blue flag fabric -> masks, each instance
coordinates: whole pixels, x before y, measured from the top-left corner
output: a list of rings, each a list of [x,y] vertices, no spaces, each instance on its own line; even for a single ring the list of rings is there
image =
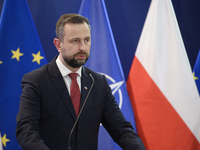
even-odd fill
[[[40,41],[38,36],[26,1],[24,0],[5,0],[2,11],[0,23],[0,71],[1,75],[0,80],[0,126],[3,146],[4,150],[16,150],[21,149],[17,141],[15,136],[16,122],[16,116],[18,112],[19,106],[20,96],[22,91],[21,86],[21,80],[24,74],[38,68],[43,65],[47,63]]]
[[[199,94],[200,94],[200,49],[199,52],[194,66],[193,71],[193,76],[195,80]]]
[[[78,13],[84,16],[90,21],[91,29],[91,39],[92,43],[91,46],[90,57],[85,65],[89,68],[95,71],[106,75],[108,82],[117,101],[126,119],[131,122],[136,131],[135,121],[133,111],[127,91],[126,84],[118,54],[110,24],[105,5],[104,0],[82,0],[82,2]],[[99,133],[99,149],[107,149],[111,150],[111,149],[115,150],[122,149],[116,144],[115,144],[105,129],[101,125]]]

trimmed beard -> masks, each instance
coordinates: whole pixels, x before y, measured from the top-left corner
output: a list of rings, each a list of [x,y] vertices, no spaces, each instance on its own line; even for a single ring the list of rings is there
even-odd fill
[[[87,61],[89,57],[90,56],[86,53],[84,52],[80,52],[76,54],[73,56],[68,56],[70,57],[63,56],[64,61],[71,67],[74,68],[78,68],[85,64]],[[77,59],[79,60],[75,59],[75,57],[76,55],[80,55],[78,54],[85,54],[86,55],[86,59],[85,60],[81,59],[82,60]]]

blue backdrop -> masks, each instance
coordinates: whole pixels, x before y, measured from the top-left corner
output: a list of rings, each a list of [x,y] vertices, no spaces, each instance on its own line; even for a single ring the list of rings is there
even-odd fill
[[[138,42],[151,0],[105,0],[105,4],[107,9],[108,15],[113,33],[119,56],[124,73],[125,79],[127,79],[130,68]],[[58,53],[53,44],[53,39],[55,36],[55,25],[58,19],[62,14],[67,13],[78,13],[79,7],[82,0],[27,0],[36,28],[48,62],[53,59],[54,56],[58,54]],[[182,36],[187,52],[190,62],[192,68],[193,68],[197,57],[200,46],[200,0],[172,0],[176,15],[178,21]],[[3,4],[3,0],[0,0],[0,10]]]
[[[92,42],[101,43],[102,46],[92,45],[91,54],[97,54],[97,52],[104,54],[109,51],[105,51],[106,43],[108,43],[110,38],[111,43],[108,47],[110,54],[107,55],[110,62],[106,62],[105,65],[99,62],[98,67],[93,64],[91,59],[89,59],[88,64],[90,68],[96,71],[104,73],[110,76],[115,76],[116,82],[123,80],[123,85],[125,90],[125,80],[127,79],[140,36],[151,0],[105,0],[105,4],[102,8],[106,5],[107,12],[104,17],[104,20],[98,20],[102,17],[96,17],[99,12],[92,12],[88,13],[88,8],[84,7],[80,9],[81,0],[27,0],[27,1],[33,21],[36,27],[41,43],[35,44],[35,39],[31,35],[31,31],[35,31],[35,28],[26,30],[25,29],[29,26],[30,20],[21,16],[24,16],[24,12],[21,6],[20,0],[9,0],[8,2],[13,4],[12,7],[6,7],[10,10],[7,15],[12,17],[6,17],[1,20],[8,21],[3,24],[0,35],[1,38],[0,43],[0,58],[1,56],[0,64],[2,64],[1,71],[1,89],[0,87],[1,95],[1,113],[7,110],[12,110],[11,113],[13,118],[4,120],[4,116],[0,118],[0,132],[2,128],[2,136],[9,135],[9,140],[16,139],[13,131],[13,137],[10,136],[4,126],[9,127],[7,128],[15,127],[15,116],[17,111],[18,105],[6,99],[11,99],[9,95],[5,95],[13,92],[3,92],[8,90],[3,86],[12,87],[16,87],[17,95],[12,94],[13,97],[19,97],[20,93],[20,81],[24,73],[29,71],[22,68],[22,71],[13,65],[6,65],[8,59],[10,63],[11,57],[11,51],[9,55],[3,55],[5,51],[13,48],[7,48],[12,45],[19,44],[20,42],[25,43],[27,47],[20,46],[16,51],[21,49],[20,53],[25,49],[34,54],[38,53],[38,49],[41,49],[41,55],[46,57],[47,61],[44,59],[41,63],[32,62],[36,66],[31,65],[28,69],[34,69],[39,67],[45,63],[51,61],[58,53],[53,43],[53,39],[55,38],[55,25],[58,19],[62,14],[69,13],[86,13],[86,16],[90,14],[89,19],[94,18],[97,20],[97,24],[105,24],[105,32],[109,26],[109,32],[104,33],[99,29],[97,30],[92,26],[92,33],[98,33],[94,31],[100,31],[103,34],[92,34]],[[172,1],[183,39],[192,69],[194,68],[195,63],[200,47],[200,0],[172,0]],[[132,118],[132,124],[134,124],[134,119],[131,115],[127,106],[130,105],[124,101],[122,110],[129,122],[131,120],[127,118]],[[15,77],[19,78],[9,78],[6,73],[11,76],[16,69]],[[13,85],[8,84],[7,78],[12,79],[16,82],[11,82]],[[0,14],[3,4],[3,0],[0,0]],[[103,66],[108,66],[113,69],[105,70]],[[96,3],[87,3],[88,5],[95,4],[96,5],[97,0],[91,1]],[[20,10],[19,16],[14,17]],[[42,45],[43,48],[38,48],[34,47],[36,46],[40,47]],[[17,20],[13,20],[13,18],[21,18]],[[117,53],[115,52],[118,51],[118,55],[112,55]],[[98,55],[95,58],[101,59]],[[20,63],[23,63],[23,56]],[[9,105],[9,109],[8,109],[5,104]],[[13,121],[8,124],[6,121]],[[96,64],[99,60],[94,60]],[[10,14],[9,12],[13,12],[15,14]],[[109,140],[104,138],[105,142]],[[8,146],[7,149],[13,149]],[[109,46],[113,43],[113,47]],[[9,90],[13,90],[12,88],[8,88]],[[106,37],[101,36],[106,34]],[[96,11],[99,9],[92,9]],[[107,14],[108,12],[108,21],[107,18]],[[2,116],[8,115],[7,113]],[[90,24],[94,25],[94,22]],[[6,41],[9,41],[9,45]],[[26,62],[30,62],[27,59]],[[29,55],[31,57],[29,60],[33,57]],[[20,102],[16,100],[15,102]]]

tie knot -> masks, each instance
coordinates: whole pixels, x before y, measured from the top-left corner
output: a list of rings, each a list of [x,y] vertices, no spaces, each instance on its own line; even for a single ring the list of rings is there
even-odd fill
[[[69,75],[72,80],[76,80],[78,74],[76,73],[70,73]]]

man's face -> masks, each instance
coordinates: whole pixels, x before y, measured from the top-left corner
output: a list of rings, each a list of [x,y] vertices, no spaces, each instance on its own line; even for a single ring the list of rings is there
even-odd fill
[[[91,39],[90,30],[87,24],[86,23],[78,24],[67,23],[64,28],[64,36],[63,40],[60,44],[61,52],[60,50],[61,58],[61,59],[66,66],[70,68],[78,68],[83,65],[85,64],[89,57],[91,44]]]

